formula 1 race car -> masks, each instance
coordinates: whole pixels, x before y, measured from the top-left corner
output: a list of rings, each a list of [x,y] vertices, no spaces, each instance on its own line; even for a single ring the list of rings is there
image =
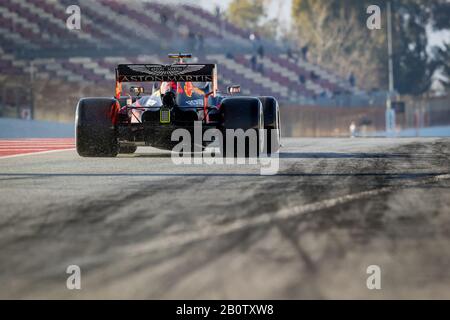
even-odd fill
[[[219,141],[213,138],[209,141],[201,141],[199,146],[191,142],[193,149],[201,151],[213,142],[218,142],[222,156],[239,156],[235,143],[230,144],[230,140],[236,138],[227,134],[230,130],[252,132],[256,135],[256,155],[277,153],[280,146],[280,114],[278,102],[272,97],[252,97],[240,96],[240,86],[229,86],[226,94],[221,94],[218,89],[217,80],[217,64],[184,64],[184,59],[191,58],[191,54],[170,54],[170,58],[176,59],[176,63],[168,65],[152,64],[119,64],[116,69],[116,97],[106,98],[83,98],[78,102],[75,119],[76,131],[76,148],[79,155],[85,157],[114,157],[121,153],[127,154],[134,153],[138,146],[152,146],[158,148],[171,150],[180,141],[173,141],[173,134],[176,129],[184,129],[192,135],[200,123],[202,132],[213,128],[221,133]],[[145,87],[140,85],[152,82],[151,95],[144,95]],[[130,86],[128,96],[122,93],[123,85]],[[246,150],[250,149],[250,139],[246,139]],[[249,156],[250,152],[245,152],[245,157]]]

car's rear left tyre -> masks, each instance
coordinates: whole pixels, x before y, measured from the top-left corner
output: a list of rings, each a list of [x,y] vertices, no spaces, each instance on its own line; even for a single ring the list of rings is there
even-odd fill
[[[114,118],[116,114],[116,100],[111,98],[86,98],[80,100],[77,106],[75,126],[76,126],[76,148],[79,155],[83,157],[114,157],[118,155],[119,147],[117,136],[117,132],[114,123]]]

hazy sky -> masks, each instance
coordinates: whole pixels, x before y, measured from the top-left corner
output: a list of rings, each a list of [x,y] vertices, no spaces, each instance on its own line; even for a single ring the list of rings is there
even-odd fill
[[[283,17],[283,21],[286,21],[286,25],[290,24],[291,16],[290,12],[291,4],[292,0],[270,0],[269,19],[274,17],[279,16]],[[227,8],[231,0],[199,0],[195,1],[195,2],[205,8],[212,10],[218,5],[224,10]]]

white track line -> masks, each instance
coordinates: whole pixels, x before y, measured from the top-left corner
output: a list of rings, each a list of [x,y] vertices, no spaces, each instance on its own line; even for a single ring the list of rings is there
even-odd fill
[[[154,251],[158,251],[189,244],[190,243],[224,235],[249,228],[261,225],[268,224],[278,221],[298,217],[302,215],[332,208],[349,202],[379,195],[384,193],[388,193],[406,186],[437,182],[443,180],[450,179],[450,174],[445,174],[399,186],[392,186],[371,190],[320,201],[311,204],[301,205],[281,209],[275,212],[264,213],[256,217],[250,218],[238,219],[233,222],[223,225],[213,225],[202,227],[201,229],[176,235],[171,235],[161,239],[141,243],[136,245],[132,245],[122,248],[121,252],[128,255],[138,255]]]
[[[36,152],[33,152],[20,154],[4,156],[0,156],[0,160],[2,159],[6,159],[20,157],[37,155],[48,154],[54,153],[67,151],[71,151],[75,150],[75,148],[71,148],[69,149],[50,150],[46,151]]]

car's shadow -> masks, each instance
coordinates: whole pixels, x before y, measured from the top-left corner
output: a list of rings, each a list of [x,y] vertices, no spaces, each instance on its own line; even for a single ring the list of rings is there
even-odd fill
[[[405,153],[338,153],[320,152],[312,153],[290,152],[280,152],[277,156],[281,159],[409,159],[413,157],[425,157],[428,155],[413,155]],[[156,152],[154,153],[137,153],[130,155],[123,154],[119,154],[118,158],[170,158],[174,155],[170,152]],[[192,157],[201,155],[207,157],[211,154],[209,153],[188,153],[183,156],[190,156]]]
[[[120,154],[116,157],[119,158],[128,158],[126,159],[133,158],[171,158],[173,154],[165,152],[167,153],[135,153],[130,155],[128,154]]]

